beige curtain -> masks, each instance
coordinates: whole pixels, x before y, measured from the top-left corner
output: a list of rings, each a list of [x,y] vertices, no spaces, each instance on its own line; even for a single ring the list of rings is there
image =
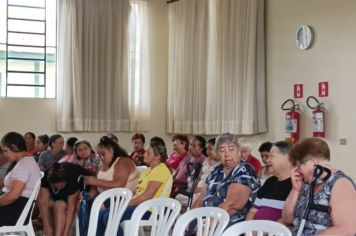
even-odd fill
[[[168,87],[168,132],[173,133],[204,133],[205,129],[205,108],[207,92],[206,88],[207,74],[207,67],[208,9],[208,2],[205,0],[183,0],[169,5],[169,54]]]
[[[129,40],[130,44],[129,65],[129,100],[130,122],[130,131],[143,131],[148,130],[148,122],[150,119],[150,80],[148,38],[148,28],[147,5],[147,1],[140,0],[131,1],[131,11],[129,23]]]
[[[128,26],[130,7],[129,0],[61,0],[59,10],[58,65],[57,127],[58,131],[130,131],[130,119],[128,97]]]
[[[179,34],[180,38],[184,43],[170,43],[169,62],[168,132],[175,133],[188,133],[217,134],[224,132],[231,132],[237,134],[253,134],[267,131],[265,92],[264,18],[264,0],[208,0],[204,1],[194,0],[181,0],[169,6],[170,28],[170,35]],[[207,15],[208,19],[204,25],[198,23],[197,18],[191,16],[189,21],[182,20],[184,14],[201,15]],[[196,45],[191,45],[189,39],[196,38],[197,32],[207,32],[207,36]],[[179,97],[191,97],[191,104],[182,103]],[[198,4],[206,4],[207,7],[194,7]],[[198,29],[187,30],[196,24]],[[200,84],[198,91],[194,85]],[[186,74],[191,75],[188,82]],[[205,58],[205,60],[198,60],[194,58]],[[185,90],[176,89],[184,86]],[[170,36],[170,41],[176,42]],[[181,8],[186,10],[176,11]],[[179,124],[190,124],[185,126]],[[204,46],[204,50],[199,49]]]

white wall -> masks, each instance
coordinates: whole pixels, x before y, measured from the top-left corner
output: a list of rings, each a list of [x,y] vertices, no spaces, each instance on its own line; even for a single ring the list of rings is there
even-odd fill
[[[317,95],[317,82],[322,81],[329,81],[329,97],[321,100],[325,102],[328,109],[327,119],[327,141],[330,145],[334,164],[356,179],[356,124],[356,112],[350,111],[356,106],[352,103],[356,100],[356,50],[356,0],[266,0],[267,93],[268,99],[269,133],[248,137],[254,148],[254,154],[257,155],[257,148],[263,142],[268,140],[273,141],[284,139],[284,113],[280,109],[281,103],[286,99],[292,97],[292,84],[297,83],[304,83],[304,99],[299,99],[305,106],[305,97],[312,95]],[[166,0],[149,0],[149,24],[154,27],[150,27],[151,79],[151,117],[150,132],[146,133],[147,138],[157,135],[163,137],[171,150],[170,135],[166,135],[166,114],[168,51],[168,17]],[[0,136],[11,130],[23,132],[31,130],[38,134],[45,132],[50,134],[55,132],[55,117],[56,105],[55,100],[34,99],[30,100],[18,99],[0,99]],[[303,24],[310,25],[314,30],[315,39],[311,48],[305,51],[298,50],[295,45],[295,36],[298,26]],[[302,131],[302,138],[311,135],[311,111],[306,108],[303,112]],[[82,138],[86,138],[95,145],[102,133],[67,133],[65,137],[72,135]],[[118,133],[120,143],[129,150],[131,133]],[[347,146],[342,146],[338,144],[340,138],[347,138]]]
[[[284,100],[293,96],[293,83],[304,83],[304,99],[298,99],[304,106],[302,125],[302,137],[311,136],[311,112],[305,105],[306,97],[310,95],[317,96],[317,86],[319,81],[329,81],[329,97],[319,99],[326,103],[327,111],[326,129],[327,133],[326,140],[330,145],[332,162],[354,178],[356,178],[356,124],[356,112],[352,112],[355,106],[356,94],[356,1],[352,0],[297,0],[267,0],[266,16],[267,48],[267,67],[269,126],[270,130],[268,137],[272,140],[276,140],[283,136],[284,118],[284,112],[280,111],[280,106]],[[312,47],[307,51],[298,50],[295,45],[295,37],[298,27],[303,24],[310,25],[313,29],[315,38]],[[347,145],[343,146],[339,145],[339,138],[347,138]]]

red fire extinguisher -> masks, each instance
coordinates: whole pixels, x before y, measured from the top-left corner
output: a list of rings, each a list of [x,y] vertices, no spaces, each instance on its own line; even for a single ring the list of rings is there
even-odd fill
[[[287,111],[286,116],[286,122],[285,126],[286,140],[291,141],[289,142],[295,143],[299,140],[300,134],[300,112],[299,105],[295,103],[296,102],[292,99],[288,99],[282,104],[281,109]],[[292,106],[287,108],[286,105],[288,103],[292,103]]]
[[[307,99],[307,106],[314,111],[312,111],[312,119],[313,125],[312,123],[313,133],[313,137],[325,137],[325,111],[324,104],[319,102],[314,96],[309,96]],[[311,104],[311,100],[314,100],[317,104],[316,106],[312,106]]]

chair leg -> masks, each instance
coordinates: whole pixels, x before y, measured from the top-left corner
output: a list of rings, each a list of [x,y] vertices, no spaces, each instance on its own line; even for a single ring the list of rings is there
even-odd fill
[[[79,221],[78,216],[76,213],[75,220],[75,234],[76,236],[80,236],[79,227]]]

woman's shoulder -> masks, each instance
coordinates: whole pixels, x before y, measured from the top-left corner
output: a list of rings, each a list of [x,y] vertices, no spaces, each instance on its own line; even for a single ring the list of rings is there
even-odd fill
[[[122,157],[118,157],[113,164],[116,170],[117,169],[122,169],[122,168],[126,169],[135,168],[136,166],[133,160],[129,157],[124,156]]]
[[[171,175],[171,173],[169,169],[165,163],[162,162],[154,168],[152,169],[151,173],[154,173],[164,175]]]
[[[45,156],[50,155],[51,151],[50,150],[46,150],[39,153],[41,154],[38,155],[42,156]]]
[[[34,166],[38,166],[37,162],[35,161],[34,157],[30,156],[26,156],[26,157],[21,158],[20,162],[19,160],[17,164],[22,165],[26,167],[27,165],[27,167]]]
[[[234,175],[245,174],[252,175],[257,177],[257,175],[254,169],[251,164],[250,165],[247,161],[241,160],[241,162],[237,165],[233,171],[235,173],[233,173]]]
[[[333,173],[330,181],[328,181],[332,188],[334,185],[338,185],[341,188],[350,188],[356,190],[356,185],[352,178],[347,175],[343,172],[339,170],[334,173]]]

